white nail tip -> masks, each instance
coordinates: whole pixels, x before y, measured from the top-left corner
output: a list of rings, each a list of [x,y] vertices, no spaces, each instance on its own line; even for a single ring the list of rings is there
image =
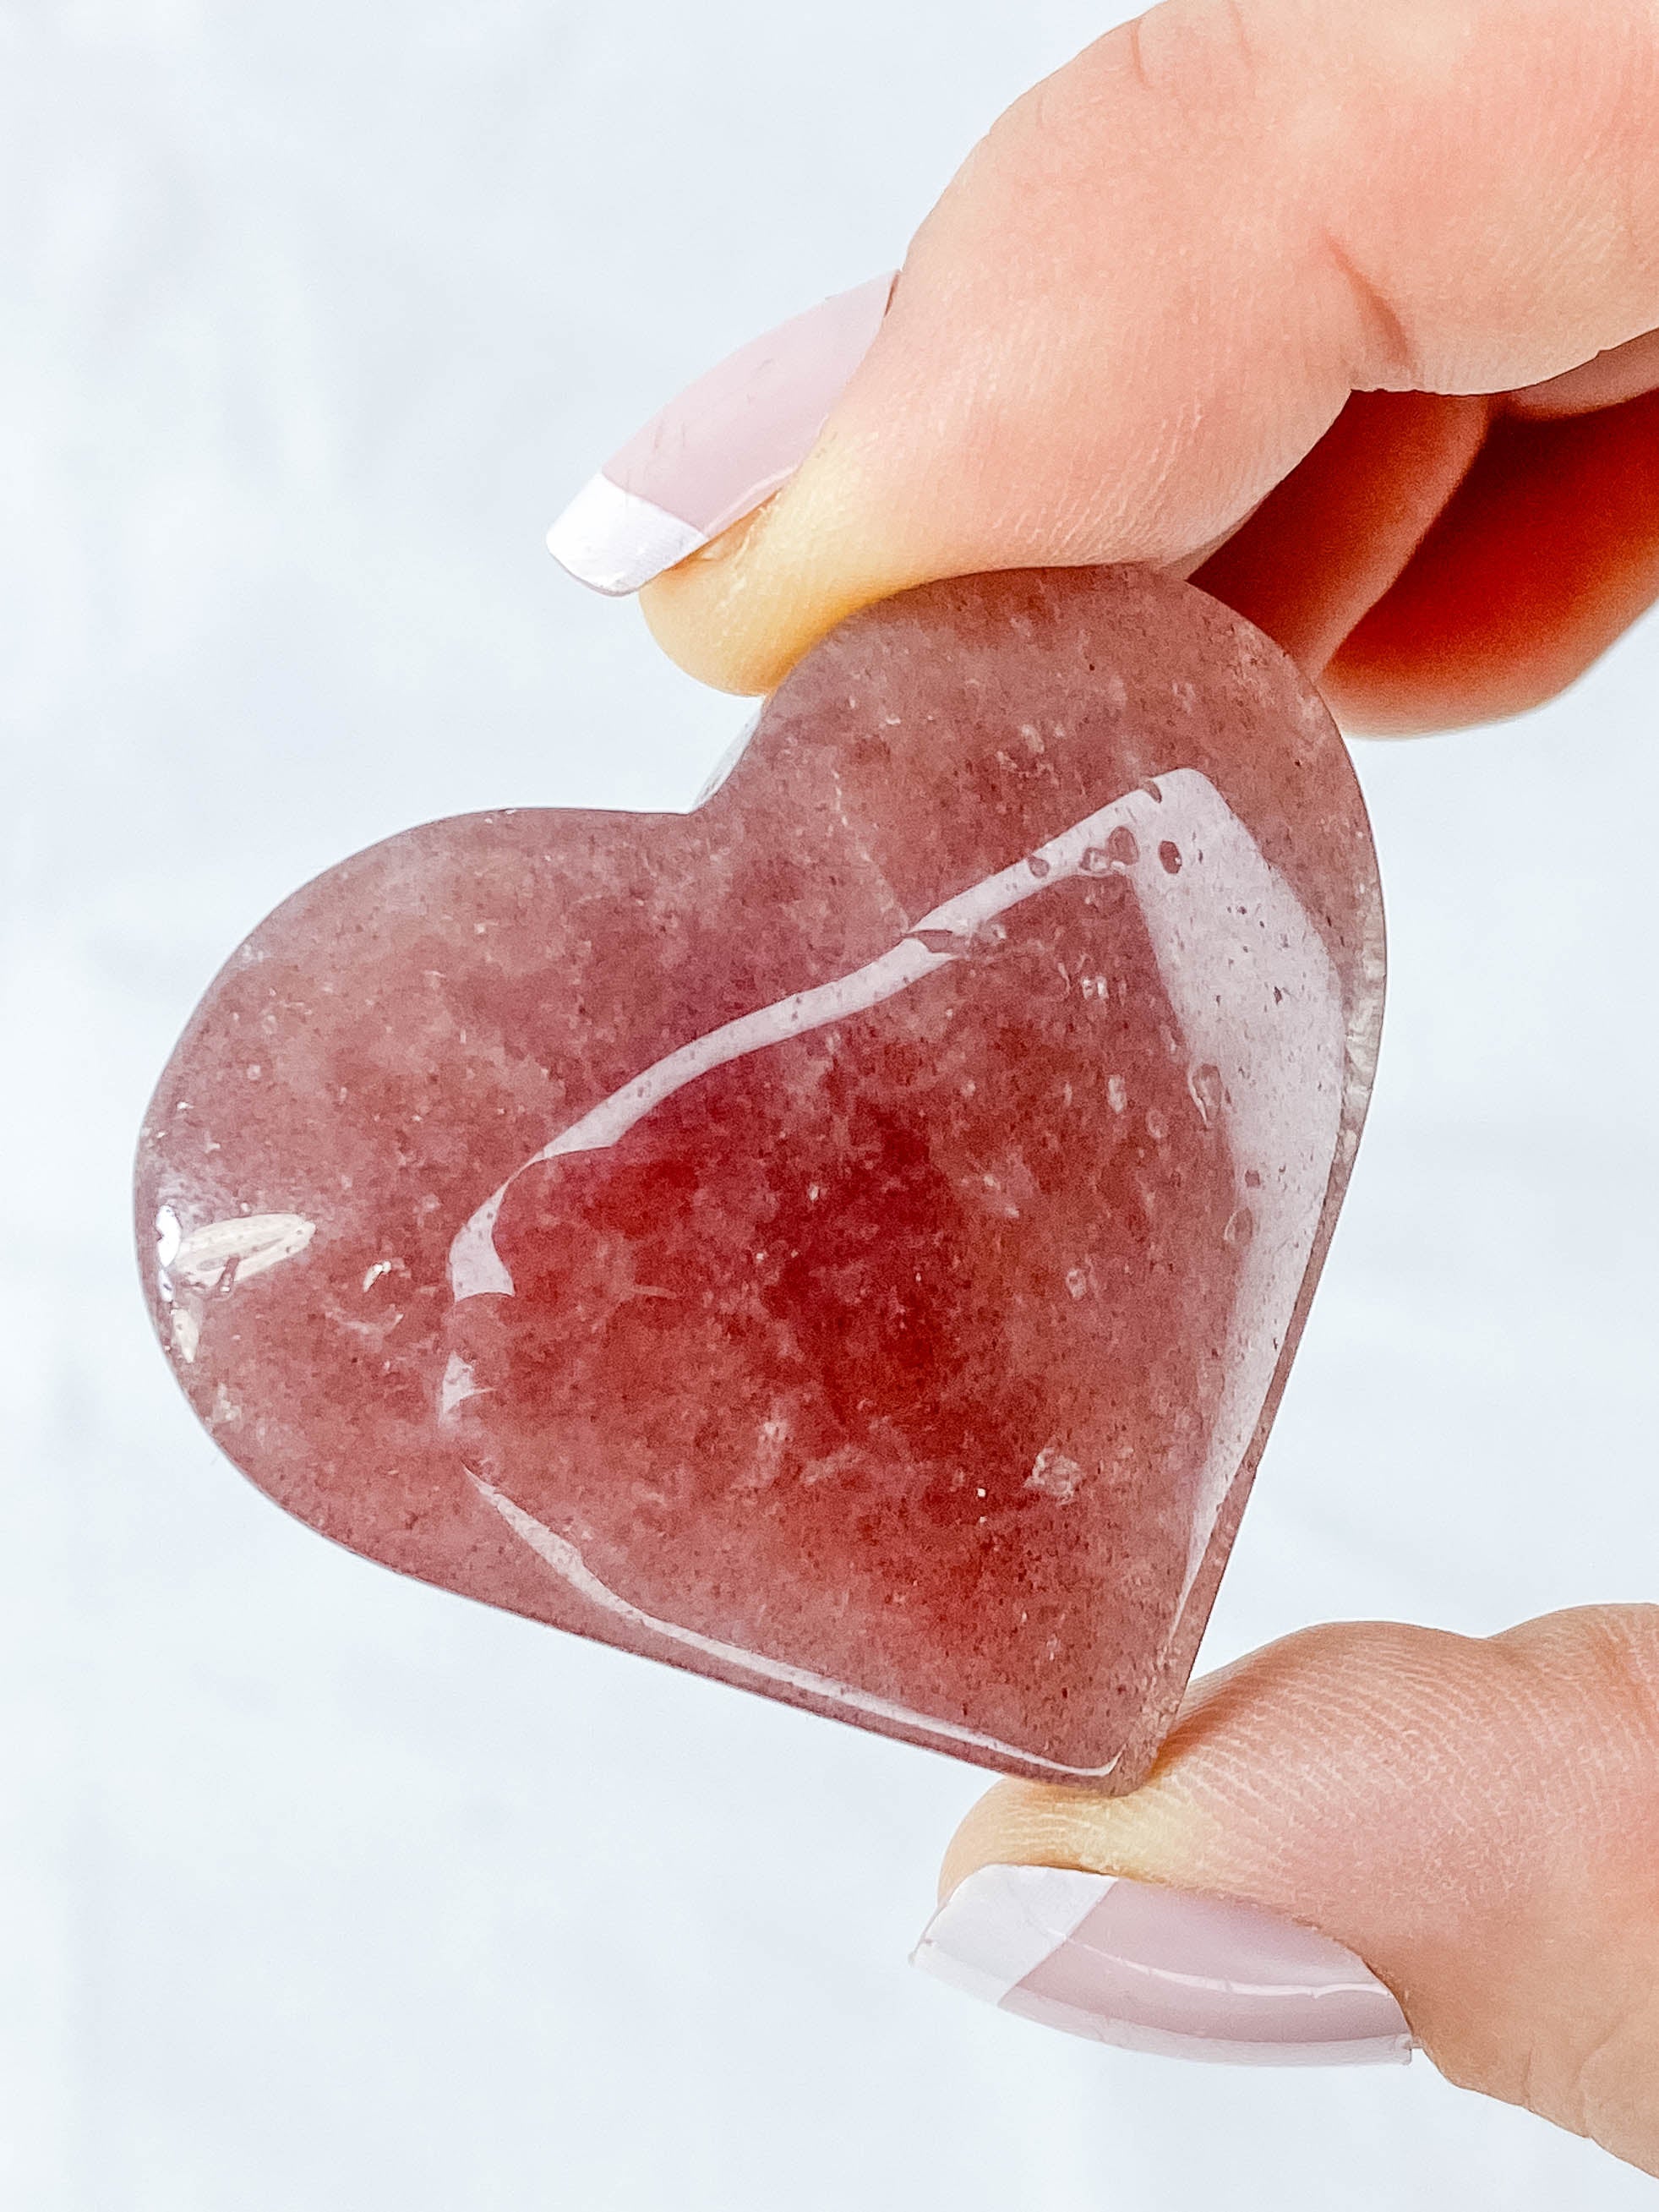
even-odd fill
[[[629,595],[708,543],[710,535],[635,493],[624,490],[601,472],[590,479],[547,532],[548,550],[579,582],[611,597]]]
[[[1113,1883],[1114,1878],[1073,1869],[994,1865],[979,1869],[962,1882],[932,1918],[910,1959],[921,1972],[999,2006],[1014,1988],[1061,1946]]]

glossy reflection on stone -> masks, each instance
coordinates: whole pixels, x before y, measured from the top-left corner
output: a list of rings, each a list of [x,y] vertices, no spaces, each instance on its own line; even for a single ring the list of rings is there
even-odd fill
[[[521,810],[429,824],[349,860],[279,908],[216,980],[161,1082],[142,1139],[137,1209],[152,1306],[179,1379],[222,1448],[279,1502],[326,1534],[407,1573],[696,1670],[1018,1772],[1139,1778],[1178,1699],[1311,1293],[1362,1121],[1382,1007],[1381,909],[1364,811],[1341,744],[1317,698],[1264,638],[1193,588],[1134,573],[1060,570],[929,586],[849,621],[790,676],[726,781],[689,817]]]

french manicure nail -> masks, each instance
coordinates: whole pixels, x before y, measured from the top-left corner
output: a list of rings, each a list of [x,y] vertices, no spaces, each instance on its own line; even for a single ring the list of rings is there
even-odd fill
[[[626,595],[686,557],[762,504],[798,469],[881,325],[896,280],[890,273],[827,301],[739,349],[675,398],[624,445],[581,489],[547,533],[549,551],[579,580],[605,594]]]
[[[1042,1867],[990,1865],[966,1877],[927,1925],[911,1961],[927,1973],[1008,2011],[1096,2041],[1163,2055],[1241,2064],[1316,2065],[1407,2063],[1413,2049],[1412,2033],[1394,1996],[1357,1956],[1327,1936],[1251,1904],[1132,1880]]]

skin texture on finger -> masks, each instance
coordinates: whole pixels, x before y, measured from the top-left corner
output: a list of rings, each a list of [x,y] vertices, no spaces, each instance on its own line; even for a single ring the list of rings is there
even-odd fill
[[[1393,1625],[1327,1626],[1288,1638],[1196,1685],[1149,1781],[1116,1800],[1074,1788],[1001,1783],[972,1810],[946,1855],[942,1896],[981,1865],[1026,1863],[1083,1869],[1237,1897],[1310,1924],[1357,1953],[1397,1996],[1427,2053],[1454,2082],[1528,2107],[1650,2172],[1659,2171],[1659,1607],[1603,1607],[1555,1614],[1485,1641]]]
[[[824,629],[862,604],[932,577],[1017,565],[1113,561],[1176,563],[1235,528],[1319,441],[1356,389],[1486,394],[1540,383],[1659,325],[1659,21],[1647,0],[1182,0],[1107,36],[1015,105],[970,157],[915,240],[886,322],[799,475],[749,523],[649,586],[643,603],[659,641],[692,672],[731,690],[766,690]]]
[[[1345,727],[1375,735],[1412,735],[1516,714],[1551,697],[1572,681],[1659,597],[1659,393],[1571,420],[1496,422],[1478,460],[1397,581],[1356,627],[1321,674],[1322,687]]]

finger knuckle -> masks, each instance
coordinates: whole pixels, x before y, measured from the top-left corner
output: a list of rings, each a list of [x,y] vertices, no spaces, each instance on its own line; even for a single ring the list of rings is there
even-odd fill
[[[1010,111],[991,137],[995,153],[1016,152],[1021,167],[1044,168],[1074,177],[1121,147],[1127,133],[1154,147],[1174,141],[1213,143],[1229,131],[1230,121],[1254,103],[1260,78],[1263,46],[1253,0],[1162,0],[1162,4],[1103,36],[1067,65],[1040,83]]]

